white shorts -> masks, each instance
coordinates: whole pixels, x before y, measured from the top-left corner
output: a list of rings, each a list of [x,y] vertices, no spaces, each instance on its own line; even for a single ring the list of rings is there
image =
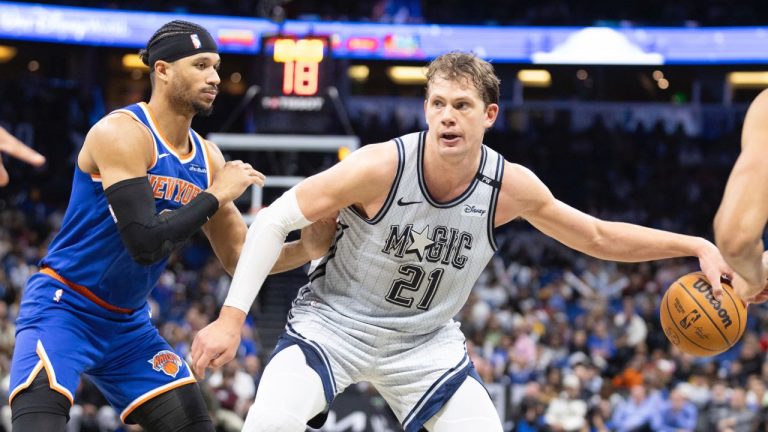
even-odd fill
[[[285,333],[281,336],[273,355],[291,345],[298,345],[304,353],[308,365],[320,375],[328,404],[348,386],[361,381],[370,382],[385,399],[407,432],[418,432],[427,421],[444,406],[462,383],[471,376],[483,384],[467,354],[464,336],[456,322],[451,321],[430,334],[414,335],[370,326],[326,310],[320,312],[310,306],[295,306],[291,311]]]

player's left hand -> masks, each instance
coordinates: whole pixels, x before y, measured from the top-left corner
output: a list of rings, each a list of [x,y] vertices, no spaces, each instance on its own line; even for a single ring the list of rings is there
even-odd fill
[[[323,257],[328,251],[333,241],[337,227],[337,214],[332,216],[320,219],[316,221],[312,224],[302,229],[300,241],[302,246],[311,260],[317,259]]]
[[[714,244],[705,240],[697,255],[699,259],[699,263],[702,271],[706,276],[712,286],[714,297],[719,300],[723,295],[723,290],[721,282],[721,277],[726,277],[732,279],[734,272],[722,256],[720,252]]]
[[[19,140],[9,133],[0,126],[0,152],[16,158],[34,166],[42,166],[45,162],[45,158],[40,154],[25,145]],[[9,180],[8,174],[0,159],[0,186],[4,186],[8,184]]]
[[[220,317],[197,333],[191,347],[191,355],[193,372],[199,377],[204,377],[207,367],[218,368],[232,360],[235,356],[240,343],[242,322],[238,319],[230,319],[226,314],[224,309],[234,309],[224,306]]]

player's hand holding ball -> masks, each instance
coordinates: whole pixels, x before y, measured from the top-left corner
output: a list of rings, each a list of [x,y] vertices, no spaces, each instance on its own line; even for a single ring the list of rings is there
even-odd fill
[[[663,297],[660,308],[661,323],[663,331],[672,344],[682,351],[697,356],[712,356],[725,351],[734,345],[741,337],[745,330],[747,315],[746,305],[735,292],[730,282],[724,279],[720,281],[724,292],[720,300],[715,297],[712,285],[702,272],[694,272],[683,276],[671,284]]]

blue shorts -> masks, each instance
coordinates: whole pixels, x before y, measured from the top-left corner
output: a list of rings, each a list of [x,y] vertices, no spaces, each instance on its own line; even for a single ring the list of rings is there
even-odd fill
[[[101,391],[110,404],[117,409],[123,422],[135,408],[156,396],[177,387],[195,382],[188,365],[174,352],[150,321],[148,305],[129,313],[114,312],[103,308],[63,283],[47,275],[37,273],[30,278],[23,296],[16,325],[16,342],[11,366],[9,403],[21,391],[28,387],[41,368],[46,371],[52,389],[64,395],[72,402],[82,374],[86,375]]]

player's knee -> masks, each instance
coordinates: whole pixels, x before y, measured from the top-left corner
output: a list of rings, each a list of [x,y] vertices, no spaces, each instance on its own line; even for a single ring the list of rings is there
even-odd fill
[[[214,428],[197,384],[187,384],[161,394],[139,406],[129,415],[128,421],[141,425],[144,429],[152,431],[197,432],[213,432]]]
[[[306,421],[297,418],[295,414],[290,412],[286,409],[273,406],[258,406],[254,404],[249,411],[245,424],[243,428],[243,432],[304,432],[306,429]]]

